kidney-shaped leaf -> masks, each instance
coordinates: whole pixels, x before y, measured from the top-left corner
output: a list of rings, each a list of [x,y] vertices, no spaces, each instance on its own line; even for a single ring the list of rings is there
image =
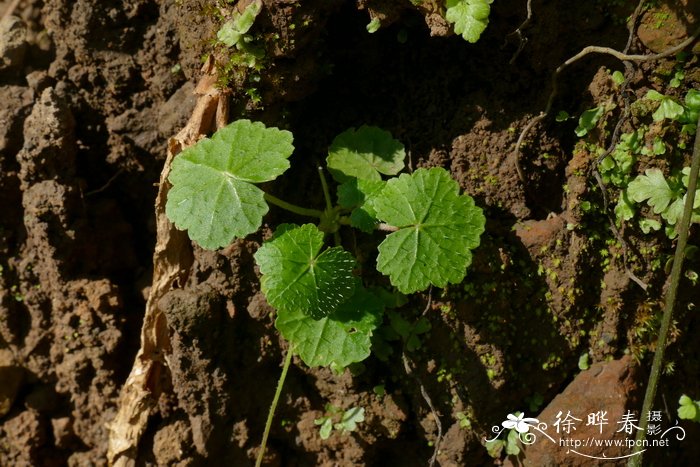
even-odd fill
[[[394,175],[403,170],[405,154],[404,146],[392,137],[390,133],[377,127],[364,125],[356,130],[352,128],[347,130],[336,137],[330,146],[327,161],[328,167],[335,179],[340,182],[344,182],[353,177],[368,180],[381,180],[381,174]]]
[[[373,206],[379,219],[399,229],[389,235],[378,247],[377,269],[390,278],[392,284],[405,294],[425,290],[430,284],[443,287],[448,283],[458,283],[462,281],[472,260],[471,249],[478,247],[485,224],[485,216],[469,195],[460,195],[458,185],[443,168],[418,169],[411,175],[405,174],[390,180],[380,194],[374,199]]]
[[[315,320],[299,311],[279,312],[275,324],[283,337],[291,342],[301,358],[308,366],[327,366],[333,363],[341,367],[363,360],[370,355],[372,333],[381,322],[381,315],[383,311],[383,305],[381,300],[361,286],[357,286],[353,296],[332,314],[319,320]]]
[[[292,134],[288,131],[265,127],[262,123],[245,120],[239,120],[216,132],[211,138],[207,138],[186,149],[173,160],[172,169],[168,178],[173,187],[169,191],[165,214],[179,229],[188,230],[189,237],[205,248],[213,249],[227,245],[235,238],[243,237],[258,230],[268,209],[263,191],[251,184],[273,180],[289,167],[288,157],[293,153]]]
[[[354,178],[339,185],[337,190],[338,196],[338,203],[342,208],[353,209],[350,216],[351,226],[359,229],[367,233],[371,233],[374,229],[377,223],[376,214],[372,205],[373,198],[382,190],[386,183],[384,180],[374,180],[356,179]]]
[[[298,311],[315,319],[321,319],[334,311],[352,295],[355,287],[355,279],[352,273],[355,263],[353,255],[339,247],[329,248],[321,252],[324,234],[315,226],[311,224],[301,226],[281,225],[275,236],[261,246],[254,256],[262,274],[261,287],[269,303],[281,313],[290,313]]]
[[[447,0],[445,17],[447,21],[454,24],[455,33],[460,35],[469,42],[473,43],[477,42],[481,35],[488,25],[488,19],[490,12],[490,5],[493,0]]]

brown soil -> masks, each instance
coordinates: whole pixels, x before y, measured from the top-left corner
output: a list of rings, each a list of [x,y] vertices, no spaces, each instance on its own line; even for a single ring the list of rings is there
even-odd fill
[[[411,167],[445,167],[486,212],[488,226],[464,284],[412,297],[400,311],[410,320],[425,314],[432,327],[412,353],[393,343],[386,361],[373,356],[340,376],[327,368],[307,368],[297,359],[288,377],[266,456],[268,465],[427,465],[439,427],[420,390],[430,394],[444,433],[437,459],[442,466],[501,464],[488,455],[482,440],[510,413],[524,409],[530,417],[540,412],[579,374],[578,357],[588,351],[593,364],[622,359],[637,369],[608,384],[625,385],[627,407],[639,405],[637,386],[644,386],[656,339],[644,329],[661,307],[666,277],[663,266],[674,244],[665,237],[630,229],[622,233],[637,262],[628,267],[650,287],[645,291],[631,280],[605,214],[583,212],[581,202],[604,203],[591,173],[595,159],[574,135],[575,120],[557,124],[552,117],[534,128],[520,157],[525,180],[518,177],[513,149],[521,128],[546,105],[552,69],[591,43],[623,49],[628,36],[623,20],[636,8],[633,2],[533,2],[533,17],[522,52],[509,64],[519,44],[509,35],[525,18],[525,1],[495,1],[488,30],[474,46],[452,35],[429,1],[416,10],[407,1],[266,1],[258,21],[268,58],[257,82],[244,73],[225,75],[232,118],[253,118],[294,131],[296,149],[291,170],[270,189],[293,202],[323,204],[315,168],[335,135],[349,127],[370,124],[385,128],[406,145]],[[137,352],[146,297],[151,283],[156,229],[153,206],[168,139],[183,127],[195,108],[194,89],[206,54],[225,64],[225,53],[213,41],[227,2],[134,0],[114,1],[22,0],[2,30],[7,52],[0,68],[0,328],[0,465],[106,465],[110,425]],[[157,305],[166,312],[170,341],[160,393],[133,457],[137,465],[253,465],[286,345],[273,328],[274,312],[261,294],[253,255],[266,233],[277,223],[301,220],[274,210],[265,220],[265,231],[213,253],[194,247],[194,262],[185,285],[166,294]],[[683,392],[700,399],[699,321],[692,308],[700,297],[697,286],[684,278],[668,360],[675,363],[659,390],[659,403],[674,420],[677,400]],[[591,56],[570,67],[562,77],[555,107],[575,115],[611,98],[619,108],[608,117],[607,129],[614,127],[623,101],[605,69],[623,70],[612,57]],[[682,1],[666,16],[645,15],[642,30],[655,49],[682,41],[699,15]],[[651,87],[679,96],[700,84],[697,55],[690,54],[680,89],[665,89],[662,71],[674,69],[676,59],[647,63],[635,70],[631,86],[639,98]],[[324,415],[327,403],[342,408],[365,407],[365,420],[356,431],[321,439],[314,420]],[[687,438],[672,448],[649,453],[659,465],[691,465],[700,453],[698,428],[686,424]],[[370,258],[378,238],[344,236],[361,257]],[[678,26],[666,34],[649,35],[659,17]],[[375,34],[367,34],[368,12],[386,25]],[[602,131],[587,140],[606,147],[611,134]],[[687,267],[697,271],[700,259],[689,259]],[[471,421],[471,427],[460,427],[461,413]],[[375,394],[377,385],[385,385],[386,395]],[[635,39],[632,50],[647,50]],[[689,243],[700,242],[695,228]],[[252,86],[261,99],[250,99]],[[12,2],[0,2],[0,13]]]

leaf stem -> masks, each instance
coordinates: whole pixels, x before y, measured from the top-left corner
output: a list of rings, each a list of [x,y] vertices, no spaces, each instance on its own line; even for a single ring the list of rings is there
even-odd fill
[[[670,284],[666,297],[665,306],[650,375],[640,415],[640,429],[637,433],[636,440],[636,445],[644,445],[649,418],[643,415],[650,411],[654,401],[663,363],[665,348],[673,313],[680,278],[696,191],[698,173],[700,169],[700,129],[696,133],[686,199],[682,218],[679,223],[679,235],[670,276]],[[631,458],[628,463],[628,467],[637,467],[642,464],[643,450],[638,455]],[[700,128],[700,118],[698,124]]]
[[[264,197],[266,201],[288,211],[304,216],[322,218],[323,212],[319,210],[304,208],[287,202],[280,199],[268,193],[264,193]]]
[[[333,210],[333,206],[328,185],[323,170],[322,166],[318,165],[317,168],[321,183],[326,204],[326,212],[330,214]],[[333,234],[336,247],[341,245],[341,240],[339,232],[337,230]]]
[[[281,394],[288,370],[291,364],[293,353],[293,346],[290,344],[284,363],[273,400],[270,406],[261,444],[256,461],[255,467],[261,467],[266,449],[266,446],[269,434],[272,424],[276,408]]]
[[[324,196],[326,203],[326,208],[330,211],[333,207],[331,199],[328,185],[322,168],[323,167],[319,166],[317,167],[322,186]]]

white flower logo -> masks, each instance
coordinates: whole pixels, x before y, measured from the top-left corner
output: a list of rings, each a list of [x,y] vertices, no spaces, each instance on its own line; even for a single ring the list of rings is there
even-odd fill
[[[508,414],[507,417],[508,420],[502,422],[502,426],[507,429],[515,429],[519,433],[529,433],[530,425],[539,423],[539,420],[535,418],[525,418],[523,413],[517,411],[517,415],[513,414]]]

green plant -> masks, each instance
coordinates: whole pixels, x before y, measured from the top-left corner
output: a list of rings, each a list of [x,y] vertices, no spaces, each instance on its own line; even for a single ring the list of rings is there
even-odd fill
[[[404,167],[404,147],[383,129],[366,126],[349,130],[336,137],[329,149],[327,166],[337,183],[337,204],[333,204],[323,171],[318,168],[326,205],[324,210],[296,206],[260,189],[257,184],[274,180],[287,170],[293,149],[291,133],[247,120],[238,120],[185,150],[174,159],[168,179],[172,185],[166,203],[166,215],[180,229],[186,229],[191,239],[208,250],[223,247],[258,230],[271,203],[296,214],[317,218],[319,224],[281,224],[254,255],[261,274],[261,289],[268,301],[277,311],[275,326],[291,344],[269,417],[259,458],[260,462],[279,392],[294,352],[308,365],[344,367],[369,357],[374,332],[381,323],[384,307],[399,306],[402,295],[461,282],[472,259],[471,250],[478,247],[486,218],[470,196],[459,193],[459,186],[443,168],[422,169],[396,176]],[[362,278],[356,276],[357,259],[342,247],[339,231],[345,225],[369,232],[377,230],[388,234],[378,247],[377,268],[400,293],[365,287]],[[395,312],[390,313],[391,326],[411,350],[419,346],[418,334],[427,331],[425,319],[412,326]],[[332,236],[335,246],[326,247],[326,236]],[[385,181],[383,176],[395,176]]]
[[[471,421],[467,415],[462,412],[457,412],[455,415],[457,420],[458,420],[460,428],[471,429],[472,425]]]
[[[485,446],[489,455],[494,459],[498,459],[503,451],[505,450],[506,455],[512,456],[516,456],[521,452],[519,434],[516,429],[509,429],[505,439],[497,439],[486,441]],[[515,412],[516,417],[521,412]]]
[[[255,0],[247,6],[243,12],[236,11],[231,19],[222,25],[217,34],[217,40],[221,43],[230,48],[234,47],[238,52],[232,59],[234,65],[245,65],[249,67],[255,67],[258,60],[264,56],[264,50],[260,47],[255,45],[253,37],[248,34],[262,8],[262,0]]]
[[[700,423],[700,401],[695,401],[686,395],[682,395],[679,400],[679,407],[677,411],[679,418],[689,420]]]
[[[672,97],[664,95],[656,91],[652,90],[647,92],[645,99],[659,102],[659,105],[652,115],[654,122],[666,119],[679,122],[683,125],[682,131],[691,134],[695,134],[699,113],[700,115],[700,90],[691,89],[686,94],[682,103]]]
[[[351,432],[356,430],[357,424],[364,421],[364,408],[360,407],[352,407],[344,411],[341,409],[330,404],[325,404],[326,414],[320,418],[314,420],[314,424],[321,427],[319,432],[321,439],[325,440],[329,438],[334,429],[342,434],[346,432]],[[336,422],[333,420],[339,420]]]
[[[450,23],[454,24],[455,33],[460,35],[469,42],[473,43],[477,42],[481,35],[488,25],[488,20],[490,12],[490,6],[493,0],[447,0],[445,19]]]
[[[646,170],[644,175],[639,175],[629,183],[627,190],[630,199],[638,203],[645,202],[651,207],[654,214],[659,214],[667,224],[667,235],[672,238],[677,235],[675,227],[682,215],[685,201],[687,196],[688,178],[690,171],[690,167],[685,167],[679,176],[665,178],[660,169],[653,168]],[[662,225],[653,219],[641,219],[640,226],[643,231],[658,230]],[[691,221],[695,223],[700,222],[700,197],[696,194],[693,206]]]

